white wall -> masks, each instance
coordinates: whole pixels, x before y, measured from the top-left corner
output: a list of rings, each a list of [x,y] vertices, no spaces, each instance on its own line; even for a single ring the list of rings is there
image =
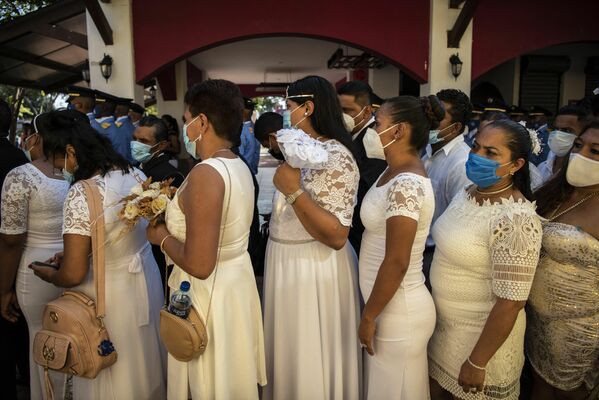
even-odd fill
[[[447,31],[451,30],[456,19],[460,13],[460,9],[449,9],[449,0],[430,0],[430,37],[428,75],[428,83],[421,85],[420,95],[435,94],[441,89],[452,88],[460,89],[469,95],[471,86],[472,42],[472,21],[469,25],[460,41],[460,48],[447,48]],[[461,74],[456,81],[451,72],[451,65],[449,62],[450,55],[458,53],[463,63]]]
[[[106,46],[88,12],[86,14],[88,45],[88,52],[90,63],[90,87],[121,97],[133,98],[136,103],[143,104],[143,88],[135,83],[135,76],[133,42],[131,10],[131,0],[113,0],[109,3],[99,2],[113,32],[113,45]],[[112,75],[106,82],[101,73],[99,63],[105,54],[109,54],[113,58]]]

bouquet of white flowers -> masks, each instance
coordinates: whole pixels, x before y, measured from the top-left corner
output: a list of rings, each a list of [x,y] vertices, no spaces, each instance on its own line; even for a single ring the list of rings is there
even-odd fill
[[[133,187],[130,194],[119,201],[124,205],[119,213],[119,217],[126,225],[125,232],[132,230],[140,218],[144,218],[153,226],[160,222],[164,221],[164,214],[177,189],[171,186],[173,178],[160,182],[156,182],[152,183],[152,179],[148,178],[147,180]]]

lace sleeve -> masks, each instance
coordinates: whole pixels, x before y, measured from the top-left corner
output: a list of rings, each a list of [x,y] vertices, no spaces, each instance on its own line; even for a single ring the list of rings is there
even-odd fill
[[[337,218],[342,225],[347,227],[351,226],[354,208],[356,203],[356,198],[359,180],[359,171],[356,163],[351,153],[339,144],[330,149],[329,158],[325,168],[320,170],[307,170],[304,180],[305,185],[310,186],[313,199],[322,207],[337,217]]]
[[[1,198],[1,222],[0,233],[11,235],[21,234],[27,232],[29,204],[31,198],[37,191],[40,182],[39,177],[29,171],[27,166],[15,168],[8,173],[3,184]]]
[[[390,187],[387,193],[387,200],[386,219],[396,216],[404,216],[418,221],[424,197],[424,190],[422,181],[414,176],[406,175],[400,175]]]
[[[516,212],[503,215],[491,221],[491,235],[490,246],[493,271],[493,293],[500,298],[517,301],[526,301],[528,297],[538,262],[541,245],[542,233],[542,227],[539,217],[533,212]]]
[[[90,217],[86,194],[82,185],[76,182],[69,190],[65,202],[63,212],[64,217],[63,224],[63,234],[76,234],[86,236],[91,236],[90,223]]]

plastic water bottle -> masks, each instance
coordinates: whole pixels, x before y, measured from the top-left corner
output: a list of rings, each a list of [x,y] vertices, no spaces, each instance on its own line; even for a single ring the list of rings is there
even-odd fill
[[[186,281],[182,281],[180,285],[180,289],[175,291],[171,296],[170,301],[168,308],[168,311],[172,314],[185,319],[188,317],[192,303],[192,301],[189,292],[190,286],[190,282]]]

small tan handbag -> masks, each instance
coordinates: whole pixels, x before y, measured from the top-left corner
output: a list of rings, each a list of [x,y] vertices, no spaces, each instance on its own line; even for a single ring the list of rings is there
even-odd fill
[[[178,361],[187,362],[203,354],[208,344],[208,336],[206,328],[209,320],[213,293],[218,270],[218,265],[220,258],[220,247],[224,234],[224,227],[228,216],[231,196],[231,177],[227,165],[222,160],[216,159],[224,165],[228,175],[229,191],[226,204],[225,213],[225,223],[221,230],[218,245],[216,264],[212,284],[209,303],[206,315],[206,324],[204,324],[196,309],[192,305],[188,318],[184,319],[170,313],[167,308],[169,299],[167,294],[168,284],[165,282],[165,303],[160,312],[160,336],[168,352]],[[166,268],[166,275],[168,278],[168,265]]]
[[[102,369],[110,367],[117,361],[117,355],[103,322],[105,314],[105,281],[104,224],[103,209],[97,185],[87,179],[82,184],[87,195],[91,221],[93,273],[95,284],[96,302],[81,291],[67,290],[58,298],[48,303],[43,311],[42,330],[36,333],[33,344],[33,360],[45,368],[46,395],[49,400],[54,398],[53,389],[47,370],[51,370],[91,379],[95,378]]]

